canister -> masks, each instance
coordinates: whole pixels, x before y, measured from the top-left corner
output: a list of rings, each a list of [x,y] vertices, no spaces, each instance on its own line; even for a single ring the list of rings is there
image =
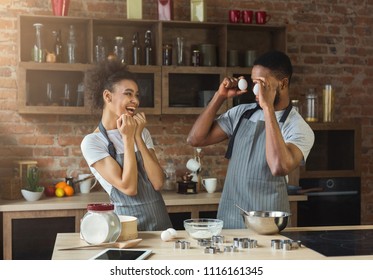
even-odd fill
[[[81,233],[81,237],[89,244],[95,245],[103,243],[112,242],[116,241],[120,235],[121,231],[121,224],[119,219],[117,215],[114,211],[114,204],[88,204],[87,208],[87,212],[82,219],[80,229]]]
[[[305,106],[306,106],[305,111],[305,120],[308,122],[317,122],[318,120],[318,97],[314,89],[309,89],[309,91],[306,95]]]
[[[331,122],[333,121],[334,113],[334,90],[333,90],[331,85],[329,84],[328,83],[325,87],[325,88],[323,91],[323,122]]]

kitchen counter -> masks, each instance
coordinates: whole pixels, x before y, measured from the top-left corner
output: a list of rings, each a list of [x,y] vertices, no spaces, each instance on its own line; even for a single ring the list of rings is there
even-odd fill
[[[223,229],[221,235],[225,236],[226,243],[231,244],[234,237],[240,238],[247,237],[257,240],[259,247],[251,249],[240,249],[239,252],[229,253],[205,254],[203,248],[198,245],[196,240],[190,238],[185,231],[177,231],[177,239],[187,240],[191,242],[190,244],[191,248],[187,250],[174,249],[174,242],[165,242],[160,239],[160,232],[139,232],[139,238],[143,239],[141,243],[135,248],[147,249],[151,249],[153,253],[149,258],[151,260],[219,260],[241,260],[245,259],[260,260],[328,260],[334,259],[337,260],[345,259],[350,260],[373,260],[373,255],[361,256],[327,257],[303,246],[301,248],[288,251],[280,250],[275,250],[271,248],[271,239],[289,239],[280,234],[272,235],[259,235],[254,232],[247,229],[237,229],[233,230]],[[54,260],[68,260],[89,259],[104,249],[93,249],[61,251],[58,249],[86,245],[85,241],[81,240],[78,233],[59,233],[57,236],[52,258]],[[358,230],[367,229],[373,229],[373,226],[339,226],[337,227],[312,227],[290,228],[285,229],[284,231],[305,231],[328,230],[345,230],[354,229]]]
[[[23,200],[0,200],[0,212],[2,212],[3,246],[3,259],[12,259],[12,220],[19,219],[71,217],[75,217],[75,232],[78,232],[80,227],[80,221],[86,212],[87,203],[105,203],[109,202],[109,196],[104,192],[92,192],[88,194],[82,194],[78,193],[73,196],[60,198],[54,197],[43,197],[40,201],[30,202]],[[168,212],[171,213],[178,213],[189,212],[192,218],[198,218],[201,211],[217,211],[218,206],[221,196],[220,192],[210,194],[206,192],[202,192],[197,194],[179,194],[175,192],[162,192]],[[307,196],[303,195],[289,196],[292,215],[291,226],[296,226],[297,202],[307,200]]]

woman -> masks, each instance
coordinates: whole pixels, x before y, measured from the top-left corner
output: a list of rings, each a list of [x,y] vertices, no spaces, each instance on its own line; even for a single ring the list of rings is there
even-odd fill
[[[164,174],[156,156],[153,143],[149,131],[145,128],[146,124],[145,114],[137,111],[139,104],[139,91],[137,83],[133,74],[127,71],[125,65],[116,60],[110,60],[98,65],[86,73],[85,81],[86,94],[92,95],[94,106],[102,110],[101,122],[94,132],[84,137],[81,145],[82,153],[92,172],[109,195],[112,202],[115,206],[115,212],[120,215],[129,215],[138,217],[138,230],[163,230],[172,226],[160,191],[164,182]]]

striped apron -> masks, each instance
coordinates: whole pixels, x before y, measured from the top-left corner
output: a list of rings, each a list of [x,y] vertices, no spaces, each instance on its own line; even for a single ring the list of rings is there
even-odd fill
[[[113,186],[110,195],[111,202],[115,205],[115,212],[119,215],[128,215],[137,217],[138,221],[138,231],[155,231],[164,230],[172,226],[161,192],[155,191],[151,183],[148,178],[145,170],[141,153],[137,150],[136,155],[138,171],[138,188],[137,195],[133,196],[128,196],[123,193]],[[109,153],[123,169],[123,154],[117,154],[113,145],[107,135],[106,130],[100,122],[99,127],[100,131],[109,142],[108,149],[109,147]]]
[[[227,152],[226,157],[230,159],[222,195],[218,210],[217,218],[224,221],[224,228],[246,228],[239,209],[235,206],[236,204],[249,211],[257,210],[266,211],[283,211],[290,212],[290,208],[287,191],[287,185],[285,177],[273,176],[266,161],[265,146],[265,121],[251,122],[250,118],[254,112],[260,108],[258,104],[258,106],[243,113],[230,139]],[[291,103],[286,109],[280,120],[280,128],[287,118],[292,107]]]

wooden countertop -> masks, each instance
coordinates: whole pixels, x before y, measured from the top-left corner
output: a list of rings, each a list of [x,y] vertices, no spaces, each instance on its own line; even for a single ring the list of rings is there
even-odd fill
[[[198,245],[196,240],[191,239],[185,231],[178,231],[177,238],[190,241],[191,248],[187,250],[174,249],[174,242],[165,242],[160,239],[160,232],[139,232],[139,238],[144,239],[136,248],[151,249],[153,253],[148,259],[155,260],[241,260],[245,259],[260,260],[329,260],[334,259],[339,260],[343,259],[352,260],[372,260],[373,256],[326,257],[308,248],[304,247],[288,251],[278,250],[271,249],[271,239],[288,239],[280,234],[272,235],[259,235],[247,229],[227,230],[223,229],[222,234],[230,245],[234,237],[242,238],[247,237],[257,240],[259,247],[251,249],[243,249],[238,252],[232,253],[205,254],[203,248]],[[58,249],[86,245],[85,241],[81,240],[78,233],[59,233],[57,236],[53,253],[52,259],[57,260],[68,260],[89,259],[104,249],[93,249],[61,251]],[[373,226],[339,226],[337,227],[313,227],[291,228],[284,229],[289,231],[300,230],[322,230],[373,229]]]
[[[63,210],[74,209],[86,209],[88,203],[105,203],[109,202],[109,196],[104,192],[94,192],[87,194],[82,194],[78,193],[73,196],[60,198],[54,197],[44,197],[40,200],[33,202],[29,202],[23,199],[21,200],[0,200],[0,212],[21,211],[31,211],[54,210],[59,209]],[[176,206],[199,205],[211,205],[218,204],[220,200],[221,194],[220,192],[210,194],[206,192],[202,192],[197,194],[180,194],[173,192],[162,192],[166,206]],[[307,196],[303,195],[291,195],[289,198],[290,202],[295,201],[303,201],[307,200]]]

